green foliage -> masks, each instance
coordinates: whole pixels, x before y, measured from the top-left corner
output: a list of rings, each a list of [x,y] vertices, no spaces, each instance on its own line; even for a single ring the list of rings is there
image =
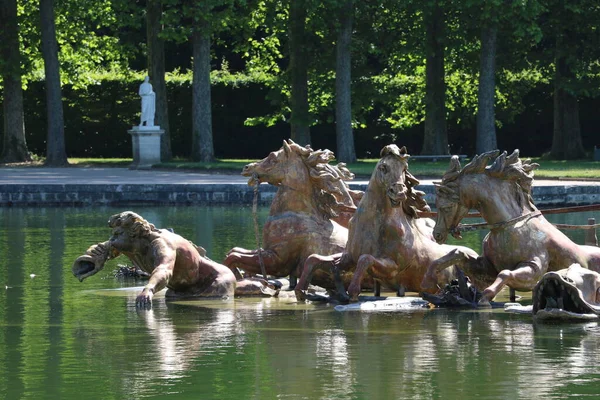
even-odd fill
[[[199,25],[199,21],[207,21],[210,27],[209,32],[203,32],[209,35],[217,34],[221,31],[228,28],[234,15],[236,10],[244,9],[245,1],[241,0],[205,0],[201,1],[179,0],[163,0],[163,31],[161,34],[164,39],[179,42],[184,42],[188,41],[194,30],[198,29]]]
[[[127,0],[118,0],[110,2],[100,0],[56,1],[55,10],[55,19],[61,69],[61,83],[79,87],[98,83],[92,79],[95,71],[117,71],[124,72],[128,70],[129,64],[135,53],[132,46],[122,42],[120,35],[125,24],[123,10]],[[44,79],[44,66],[40,50],[39,13],[39,2],[19,2],[19,24],[21,39],[21,52],[24,62],[24,85],[31,81]]]
[[[415,150],[419,148],[423,133],[425,82],[424,15],[436,2],[445,8],[447,30],[445,39],[447,120],[451,145],[465,153],[472,153],[477,103],[480,28],[491,21],[499,24],[496,84],[496,118],[499,146],[522,147],[539,155],[548,149],[552,130],[551,100],[556,40],[565,40],[571,77],[560,84],[581,99],[584,143],[588,150],[597,143],[595,128],[600,121],[596,114],[600,90],[600,4],[593,0],[570,2],[555,0],[499,1],[397,0],[355,1],[352,44],[352,92],[353,124],[359,157],[377,153],[382,145],[394,140]],[[248,149],[259,157],[257,141],[278,147],[281,139],[289,136],[290,105],[288,8],[291,0],[205,0],[163,0],[163,18],[168,70],[169,111],[176,154],[185,156],[190,141],[191,79],[190,33],[204,21],[209,23],[213,49],[212,74],[214,103],[215,147],[220,156],[229,156],[228,140],[239,140],[241,151]],[[80,155],[129,151],[127,131],[138,109],[137,86],[146,73],[145,2],[125,0],[73,0],[56,2],[57,35],[60,46],[61,78],[65,87],[67,146]],[[307,10],[305,47],[309,78],[310,115],[315,147],[335,148],[335,44],[338,25],[336,15],[343,0],[304,0]],[[44,71],[40,52],[39,3],[18,1],[26,103],[28,141],[35,153],[44,154],[45,127],[43,83]],[[115,139],[106,142],[107,131]]]

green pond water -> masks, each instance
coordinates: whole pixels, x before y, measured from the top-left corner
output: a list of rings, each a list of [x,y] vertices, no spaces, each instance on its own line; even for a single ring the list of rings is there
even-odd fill
[[[110,231],[106,224],[108,217],[124,208],[0,208],[0,399],[434,399],[519,399],[597,397],[600,390],[600,329],[597,322],[572,324],[535,324],[529,315],[510,314],[500,310],[467,311],[421,310],[406,312],[337,312],[330,305],[301,303],[283,299],[242,299],[177,302],[165,302],[164,297],[156,295],[153,310],[136,311],[135,296],[144,282],[117,279],[111,274],[118,263],[127,263],[124,257],[109,261],[105,270],[81,283],[69,272],[73,261],[92,244],[108,239]],[[173,227],[176,232],[206,248],[210,257],[220,261],[232,246],[256,248],[250,207],[137,207],[131,208],[159,227]],[[552,222],[584,224],[590,216],[600,221],[599,212],[548,217]],[[462,243],[479,250],[484,231],[467,235]],[[579,243],[583,243],[583,232],[567,232]],[[260,221],[264,221],[268,210],[260,209]]]

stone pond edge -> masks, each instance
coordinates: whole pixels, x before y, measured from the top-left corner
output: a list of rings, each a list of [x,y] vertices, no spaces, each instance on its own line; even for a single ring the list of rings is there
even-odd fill
[[[0,207],[21,206],[114,206],[137,205],[233,205],[252,206],[254,197],[254,189],[246,184],[232,184],[42,184],[38,185],[24,184],[0,184]],[[556,185],[533,186],[533,198],[536,205],[545,208],[600,204],[600,185],[587,185],[583,183],[576,185],[566,185],[557,183]],[[275,186],[263,184],[259,188],[258,200],[260,205],[270,205],[277,190]],[[432,184],[421,184],[416,188],[426,193],[426,201],[431,205],[435,204],[435,190]],[[357,190],[366,190],[366,184],[351,184],[350,188]]]

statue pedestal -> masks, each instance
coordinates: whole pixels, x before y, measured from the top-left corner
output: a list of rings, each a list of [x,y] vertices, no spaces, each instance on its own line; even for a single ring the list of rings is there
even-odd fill
[[[161,136],[165,132],[158,126],[135,126],[130,130],[128,132],[132,137],[133,162],[130,166],[130,169],[149,169],[153,165],[161,162],[161,151],[160,140]]]

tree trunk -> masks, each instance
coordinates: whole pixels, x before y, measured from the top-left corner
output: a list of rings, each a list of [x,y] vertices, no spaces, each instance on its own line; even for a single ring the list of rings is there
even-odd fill
[[[165,64],[164,41],[158,36],[162,30],[161,16],[162,16],[162,0],[148,0],[146,5],[147,9],[146,20],[147,27],[148,67],[148,73],[155,92],[156,100],[156,124],[160,126],[165,132],[161,137],[161,161],[168,161],[172,159],[172,155],[168,113],[167,92],[165,78]]]
[[[480,62],[480,69],[478,97],[477,129],[476,138],[476,153],[480,154],[497,148],[497,144],[495,126],[495,80],[497,31],[498,33],[497,24],[493,22],[489,22],[482,27],[481,39]]]
[[[421,154],[434,154],[439,155],[448,153],[448,143],[446,123],[444,63],[444,11],[436,2],[433,11],[426,13],[426,78],[424,140]]]
[[[348,163],[356,162],[356,156],[352,126],[351,87],[351,48],[353,9],[353,4],[352,0],[347,0],[342,6],[340,13],[340,26],[337,38],[336,53],[336,128],[337,150],[337,160]]]
[[[308,64],[306,48],[304,41],[307,10],[304,2],[296,0],[290,0],[289,19],[289,48],[290,56],[289,69],[291,80],[291,116],[290,120],[291,128],[291,138],[297,143],[303,145],[310,144],[310,121],[308,97]]]
[[[47,110],[47,124],[48,128],[47,139],[47,148],[45,165],[50,166],[63,166],[68,164],[65,146],[64,124],[59,62],[58,57],[58,47],[56,36],[54,13],[54,0],[40,0],[41,37],[42,41],[42,53],[44,61]]]
[[[564,88],[569,79],[574,79],[574,75],[570,70],[567,64],[564,55],[562,40],[558,37],[557,44],[555,64],[556,66],[554,84],[553,115],[554,113],[553,140],[550,156],[555,159],[576,159],[583,158],[585,154],[582,142],[580,127],[578,101],[577,97]]]
[[[193,85],[192,118],[193,140],[192,158],[196,161],[209,162],[214,161],[214,152],[212,132],[211,95],[210,68],[210,36],[208,23],[204,20],[198,22],[193,33],[192,43],[193,47]]]
[[[4,89],[3,94],[3,113],[4,117],[3,132],[3,149],[0,158],[0,162],[26,162],[31,161],[31,156],[27,148],[24,125],[23,97],[20,60],[17,7],[17,0],[1,0],[0,5],[0,55],[2,59],[0,65]]]

